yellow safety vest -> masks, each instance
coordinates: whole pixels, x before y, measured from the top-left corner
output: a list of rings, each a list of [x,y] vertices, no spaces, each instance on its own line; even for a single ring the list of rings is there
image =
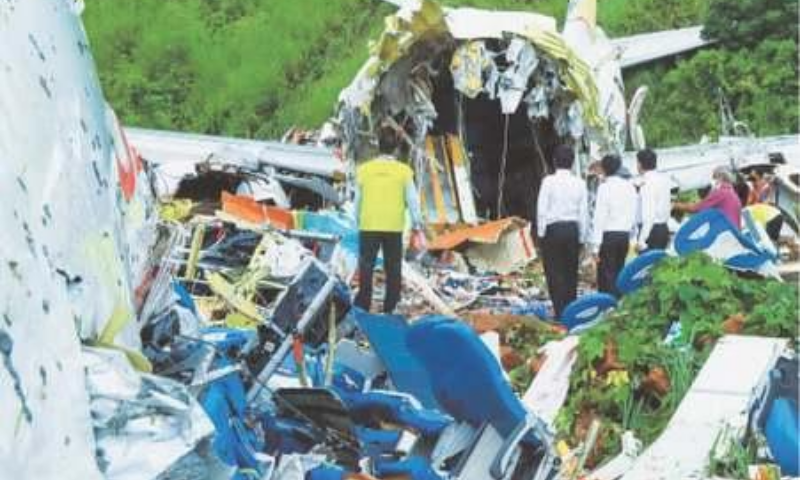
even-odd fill
[[[356,169],[356,181],[360,191],[359,229],[363,231],[402,232],[405,226],[405,216],[406,202],[405,195],[407,183],[413,179],[413,172],[409,166],[397,160],[379,158],[364,163]]]

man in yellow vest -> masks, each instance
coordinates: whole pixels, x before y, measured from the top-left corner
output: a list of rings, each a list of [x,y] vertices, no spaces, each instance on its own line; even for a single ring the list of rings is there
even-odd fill
[[[422,226],[417,190],[413,180],[413,171],[408,165],[398,160],[394,156],[398,146],[398,137],[395,131],[387,127],[380,130],[378,138],[380,156],[358,166],[356,174],[356,211],[359,228],[359,290],[355,300],[355,305],[369,312],[372,296],[372,276],[378,252],[382,251],[386,285],[383,313],[392,313],[400,299],[402,281],[403,235],[406,223],[406,210],[410,213],[413,229],[421,232]]]

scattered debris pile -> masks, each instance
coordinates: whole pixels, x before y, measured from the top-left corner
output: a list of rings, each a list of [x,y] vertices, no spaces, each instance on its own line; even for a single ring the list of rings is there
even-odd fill
[[[125,478],[132,455],[155,459],[150,467],[164,478],[392,478],[400,474],[415,479],[520,478],[569,478],[595,471],[586,478],[617,478],[635,466],[637,456],[667,429],[720,337],[733,334],[797,338],[795,286],[772,279],[743,277],[706,253],[694,252],[671,258],[661,251],[630,263],[625,297],[598,310],[597,295],[587,292],[575,304],[574,322],[551,320],[541,272],[524,220],[511,218],[474,227],[457,227],[431,238],[431,251],[414,253],[405,261],[404,293],[398,316],[373,315],[350,306],[351,289],[357,288],[357,230],[346,209],[279,207],[274,197],[242,192],[241,185],[267,175],[257,167],[201,163],[162,198],[158,231],[162,254],[140,312],[143,363],[157,376],[138,374],[116,360],[88,371],[100,455],[108,478]],[[107,388],[112,377],[128,386],[111,396]],[[759,449],[750,463],[765,462],[767,449]],[[593,305],[598,312],[583,316],[581,302]],[[746,438],[776,439],[775,434],[750,433]],[[732,468],[722,453],[714,468]],[[87,359],[110,354],[87,348]],[[186,185],[217,185],[196,191]],[[764,426],[772,412],[761,408]],[[132,404],[124,392],[138,395]]]

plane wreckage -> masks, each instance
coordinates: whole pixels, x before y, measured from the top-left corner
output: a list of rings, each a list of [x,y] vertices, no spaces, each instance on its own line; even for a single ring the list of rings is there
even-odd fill
[[[615,338],[634,322],[602,324],[617,303],[575,303],[576,325],[540,320],[546,300],[524,275],[503,275],[489,253],[521,228],[514,218],[475,227],[442,241],[449,251],[466,244],[473,249],[475,269],[425,269],[421,262],[407,263],[405,315],[376,317],[350,307],[349,292],[358,250],[356,227],[347,212],[330,206],[348,205],[346,182],[354,161],[370,155],[372,131],[379,122],[393,122],[403,132],[418,175],[427,179],[423,188],[429,223],[469,222],[514,214],[532,220],[528,206],[556,141],[577,144],[587,162],[596,152],[623,150],[642,97],[626,110],[618,67],[703,44],[696,30],[683,31],[656,55],[629,42],[619,60],[595,23],[593,1],[572,2],[564,32],[556,32],[555,20],[533,14],[444,9],[428,1],[404,6],[389,21],[372,57],[343,94],[335,119],[317,147],[122,127],[104,99],[80,17],[84,2],[68,0],[10,0],[0,3],[0,192],[0,219],[5,225],[0,259],[0,478],[329,480],[388,478],[404,475],[413,479],[567,479],[588,468],[594,435],[571,445],[554,424],[568,396],[580,336],[613,326]],[[592,474],[597,479],[702,478],[726,424],[734,444],[748,424],[765,431],[776,460],[796,475],[795,409],[791,409],[792,362],[785,319],[769,317],[770,339],[760,329],[722,337],[684,383],[685,401],[675,401],[663,434],[645,450],[633,431],[624,433],[620,453]],[[752,295],[785,291],[786,284],[758,276],[773,276],[775,258],[748,236],[720,227],[714,218],[700,218],[676,236],[686,239],[701,231],[710,245],[700,267],[733,284],[734,275],[723,264],[760,278],[736,284]],[[655,262],[687,262],[688,242],[677,242],[674,258],[661,251],[628,265],[626,293],[649,287]],[[523,381],[508,367],[510,339],[500,320],[511,320],[530,357],[522,363]],[[624,387],[638,372],[616,369],[600,373],[602,386]],[[674,324],[655,325],[653,347],[681,340]],[[797,187],[796,155],[787,152],[786,178]],[[730,160],[725,152],[701,165]],[[754,151],[747,162],[767,160]],[[674,351],[693,355],[692,344]]]
[[[343,179],[354,163],[375,154],[374,134],[377,124],[392,123],[403,133],[407,155],[413,159],[426,219],[432,224],[470,223],[513,215],[535,222],[535,206],[540,179],[551,170],[550,154],[555,145],[565,142],[576,146],[581,160],[576,168],[581,172],[604,152],[624,152],[628,146],[642,148],[646,140],[638,119],[648,91],[644,86],[634,93],[628,106],[622,78],[622,69],[699,48],[711,42],[700,36],[700,26],[610,40],[596,23],[595,0],[572,0],[561,32],[553,18],[532,13],[442,7],[432,1],[395,2],[401,9],[387,19],[387,27],[372,48],[372,54],[340,97],[336,115],[329,124],[313,161],[308,149],[248,140],[136,129],[128,133],[140,152],[176,175],[204,159],[262,164],[294,175]],[[800,164],[800,151],[794,136],[772,139],[733,138],[719,144],[689,146],[665,151],[660,168],[669,173],[677,190],[690,190],[708,185],[711,170],[721,164],[740,168],[755,164],[769,165],[768,154],[778,153],[791,164]],[[635,172],[635,160],[628,154],[625,164]],[[326,145],[340,145],[338,158]],[[332,200],[345,201],[346,193]]]

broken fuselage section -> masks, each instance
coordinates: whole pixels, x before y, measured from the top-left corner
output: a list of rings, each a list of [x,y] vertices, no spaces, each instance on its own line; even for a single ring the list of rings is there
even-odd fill
[[[337,119],[346,156],[355,163],[375,156],[374,133],[380,125],[393,125],[405,140],[402,155],[411,160],[416,174],[424,214],[429,224],[444,225],[515,216],[535,222],[536,202],[541,179],[552,171],[551,154],[556,145],[571,144],[580,154],[578,167],[585,166],[590,153],[620,151],[625,145],[625,108],[618,68],[601,68],[599,76],[593,57],[597,47],[588,37],[590,29],[597,34],[596,39],[601,44],[605,37],[581,9],[581,1],[571,6],[564,36],[557,31],[555,19],[531,13],[448,9],[428,1],[405,7],[387,19],[387,28],[373,48],[373,54],[341,96]],[[588,63],[569,44],[568,37],[586,48]]]

